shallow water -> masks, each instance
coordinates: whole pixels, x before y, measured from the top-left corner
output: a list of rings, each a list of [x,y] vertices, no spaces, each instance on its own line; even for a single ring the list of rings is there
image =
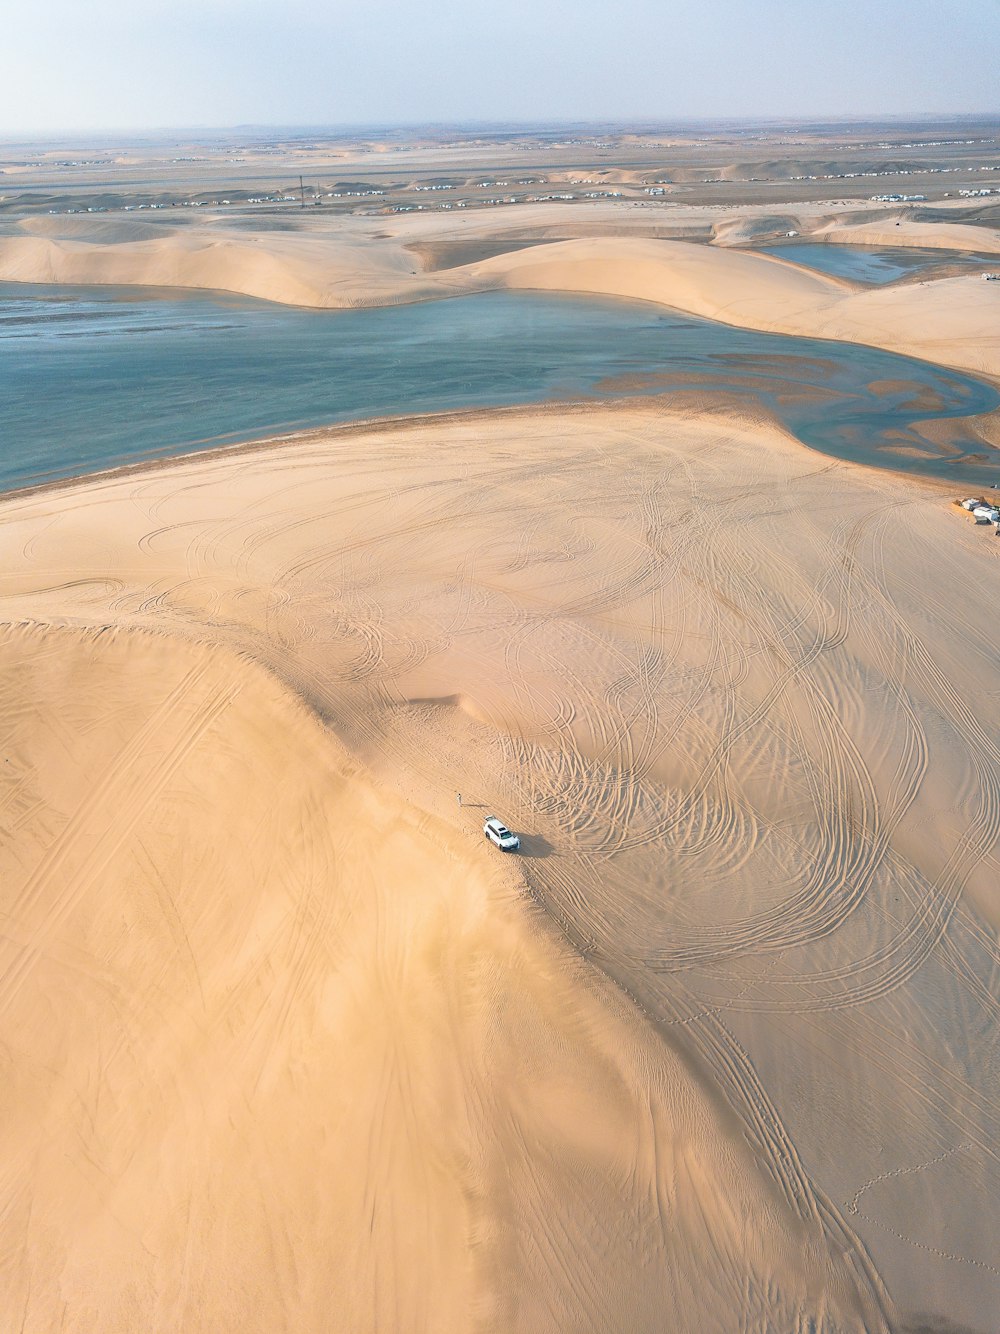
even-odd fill
[[[346,311],[305,310],[223,295],[103,288],[62,288],[0,283],[0,488],[8,489],[138,461],[330,423],[397,414],[690,389],[762,402],[805,442],[830,454],[976,482],[994,479],[995,465],[984,468],[971,445],[949,460],[917,437],[910,425],[921,418],[953,418],[994,409],[1000,398],[993,388],[970,377],[867,347],[754,333],[674,313],[652,304],[525,293],[492,293],[418,305]]]
[[[884,285],[922,270],[952,265],[988,270],[1000,266],[1000,257],[975,255],[959,252],[936,249],[849,246],[835,243],[789,243],[766,247],[762,253],[779,257],[816,271],[866,284]]]

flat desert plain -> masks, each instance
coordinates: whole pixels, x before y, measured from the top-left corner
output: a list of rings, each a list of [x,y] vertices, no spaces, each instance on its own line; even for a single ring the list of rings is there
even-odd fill
[[[1000,747],[996,607],[1000,542],[956,506],[952,488],[811,453],[765,418],[693,395],[426,417],[322,430],[0,499],[0,1218],[0,1326],[27,1331],[580,1331],[993,1334],[1000,1305],[998,1114]],[[0,241],[4,277],[227,286],[287,300],[339,301],[416,299],[501,282],[645,297],[758,327],[855,338],[997,373],[996,285],[954,276],[872,292],[770,259],[646,235],[584,236],[436,268],[414,262],[417,224],[360,221],[364,238],[258,231],[254,260],[212,233],[73,239],[35,218]],[[505,858],[482,838],[491,813],[522,833],[521,855]]]

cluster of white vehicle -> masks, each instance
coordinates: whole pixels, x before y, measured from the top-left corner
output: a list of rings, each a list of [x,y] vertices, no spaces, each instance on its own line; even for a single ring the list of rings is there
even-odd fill
[[[962,508],[970,512],[978,523],[992,523],[1000,535],[1000,507],[982,498],[973,497],[960,501]]]

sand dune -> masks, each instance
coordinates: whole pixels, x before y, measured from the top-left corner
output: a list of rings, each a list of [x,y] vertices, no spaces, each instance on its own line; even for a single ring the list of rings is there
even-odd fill
[[[792,1328],[804,1307],[830,1315],[830,1328],[861,1328],[848,1269],[828,1253],[820,1227],[797,1220],[758,1177],[751,1157],[680,1064],[526,910],[513,875],[464,834],[419,812],[364,776],[325,730],[263,672],[229,653],[143,634],[27,627],[7,631],[0,644],[4,698],[17,704],[2,790],[17,849],[5,866],[2,1023],[6,1056],[4,1241],[28,1257],[4,1281],[3,1326],[22,1328],[240,1330],[660,1329],[667,1292],[678,1318],[723,1331],[735,1309]],[[709,1284],[715,1305],[699,1320]]]
[[[166,230],[154,239],[142,230],[134,241],[84,240],[40,234],[0,236],[0,281],[153,285],[225,290],[289,304],[339,308],[437,299],[501,287],[598,294],[653,301],[696,315],[763,331],[863,342],[1000,377],[1000,352],[994,335],[1000,315],[1000,284],[981,283],[974,275],[872,291],[765,256],[677,241],[605,236],[570,240],[513,250],[482,261],[425,272],[406,229],[380,235],[356,226],[324,231],[246,233],[208,226]],[[964,228],[962,233],[975,230],[977,249],[1000,244],[986,229]]]
[[[1000,254],[1000,238],[993,230],[974,225],[952,222],[920,222],[905,215],[897,217],[890,213],[877,221],[868,220],[859,224],[833,220],[820,227],[814,234],[825,241],[849,245],[870,246],[911,247],[972,252],[976,254]]]
[[[789,233],[798,235],[805,231],[812,231],[816,224],[815,220],[810,220],[812,225],[803,221],[798,212],[767,212],[759,210],[753,210],[726,217],[714,223],[712,229],[712,242],[721,246],[748,246],[785,236]]]
[[[996,585],[1000,546],[934,487],[827,461],[764,426],[715,414],[679,416],[650,401],[633,408],[511,412],[333,431],[9,499],[0,504],[2,1035],[7,1063],[2,1298],[5,1324],[80,1329],[896,1330],[954,1326],[989,1334],[1000,1289],[995,1053],[1000,762],[995,735],[996,644],[976,627]],[[525,834],[525,856],[505,863],[483,843],[480,823],[494,809]]]
[[[966,276],[933,283],[869,290],[765,256],[675,242],[603,239],[569,242],[487,261],[475,271],[499,275],[505,286],[603,294],[649,300],[723,323],[769,332],[861,342],[982,373],[1000,376],[1000,347],[995,337],[1000,305],[995,286]]]
[[[813,311],[854,291],[852,284],[765,256],[672,241],[600,238],[570,241],[503,256],[472,267],[472,275],[488,280],[498,274],[505,286],[593,292],[658,302],[690,313],[748,327],[766,327],[771,320],[792,319],[797,311]]]
[[[111,284],[225,290],[285,304],[328,307],[386,303],[398,299],[417,264],[401,247],[390,248],[373,241],[350,239],[331,246],[321,238],[281,233],[252,237],[237,233],[228,234],[192,229],[119,244],[38,236],[5,238],[0,243],[0,279],[15,281],[75,284]],[[415,284],[410,299],[419,299],[423,291]]]

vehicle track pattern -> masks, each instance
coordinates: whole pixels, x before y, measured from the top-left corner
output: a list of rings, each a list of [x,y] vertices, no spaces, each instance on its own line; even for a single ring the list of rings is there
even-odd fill
[[[857,1267],[857,1281],[888,1318],[892,1303],[879,1274],[911,1274],[915,1291],[963,1310],[960,1281],[913,1269],[913,1250],[994,1280],[998,1269],[950,1246],[944,1216],[930,1209],[919,1246],[880,1217],[880,1203],[922,1198],[920,1170],[880,1172],[869,1126],[898,1128],[899,1160],[957,1170],[958,1150],[929,1152],[943,1122],[982,1155],[982,1216],[1000,1222],[998,1058],[1000,947],[980,908],[1000,862],[1000,737],[995,728],[997,646],[980,638],[965,656],[934,628],[967,625],[998,576],[995,555],[963,532],[939,558],[953,515],[897,479],[828,464],[743,424],[713,420],[691,429],[652,409],[585,414],[552,412],[523,430],[515,419],[485,438],[470,424],[430,424],[302,447],[306,473],[269,478],[252,455],[203,470],[196,525],[168,480],[123,480],[134,495],[134,554],[112,583],[82,582],[61,558],[59,523],[47,523],[0,581],[0,615],[13,623],[25,595],[67,599],[69,622],[94,624],[102,586],[109,616],[147,630],[167,625],[251,655],[293,688],[366,765],[405,776],[406,790],[429,809],[454,811],[457,787],[551,849],[521,861],[528,891],[580,954],[611,977],[713,1090],[787,1209]],[[302,901],[289,928],[298,986],[316,965],[309,943],[322,903]],[[807,1088],[820,1084],[835,1063],[845,1088],[834,1129]],[[211,696],[178,733],[178,747],[195,743],[227,700]],[[0,978],[1,1003],[42,945],[24,941]],[[42,893],[60,856],[56,842],[24,893]],[[239,513],[226,503],[226,487],[238,473],[249,494]],[[185,717],[191,682],[161,706]],[[942,597],[935,562],[954,572],[954,597]],[[0,794],[0,813],[17,808],[17,794]],[[121,769],[142,761],[140,736]],[[268,1065],[265,1041],[247,1057]],[[388,1099],[402,1116],[404,1087]],[[479,812],[460,812],[472,835]]]

